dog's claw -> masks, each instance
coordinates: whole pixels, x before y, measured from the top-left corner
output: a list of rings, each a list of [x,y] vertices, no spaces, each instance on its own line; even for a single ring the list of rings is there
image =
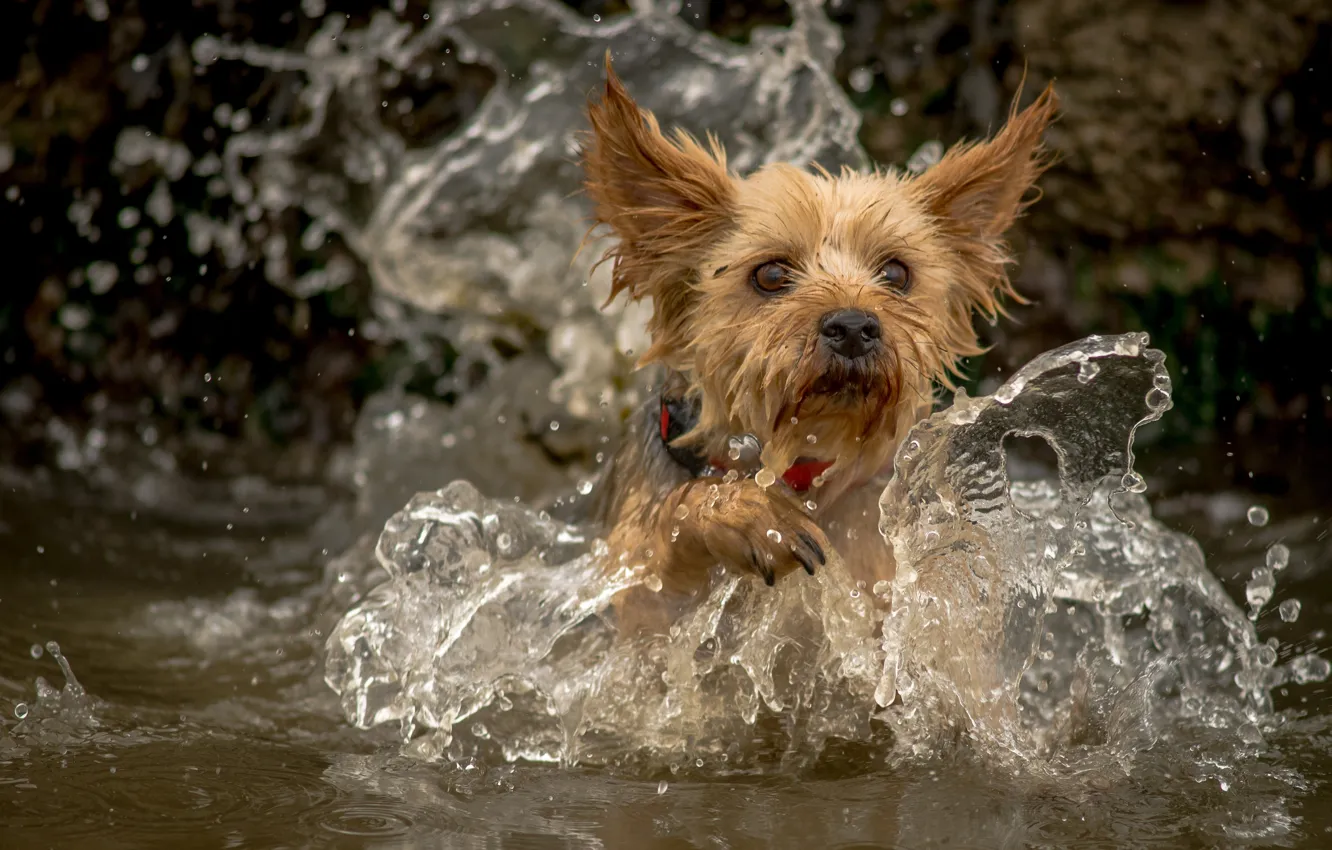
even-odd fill
[[[724,492],[725,498],[699,499],[696,532],[712,557],[742,573],[750,572],[762,578],[767,586],[775,586],[778,578],[799,567],[812,577],[820,565],[828,564],[828,545],[823,532],[789,495],[775,488],[768,490],[747,479],[732,481],[717,479],[713,490]]]
[[[756,573],[758,573],[769,587],[774,586],[775,582],[775,574],[772,569],[763,565],[761,557],[757,552],[751,550],[750,555],[751,564]]]
[[[804,532],[798,532],[798,535],[805,544],[816,556],[821,566],[826,566],[827,562],[826,556],[822,548],[811,536]],[[812,567],[806,563],[806,570],[812,575],[813,571]]]

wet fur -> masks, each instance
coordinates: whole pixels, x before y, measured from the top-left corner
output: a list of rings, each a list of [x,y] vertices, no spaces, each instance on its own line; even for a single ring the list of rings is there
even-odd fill
[[[606,90],[587,110],[592,130],[583,147],[583,163],[596,221],[619,238],[603,260],[613,263],[611,298],[652,299],[651,346],[638,365],[660,364],[672,389],[699,403],[697,426],[676,441],[709,457],[725,457],[728,437],[753,433],[763,446],[762,463],[778,476],[801,456],[834,462],[821,487],[797,495],[780,482],[763,489],[752,479],[692,478],[669,456],[660,440],[655,399],[632,419],[623,445],[605,475],[599,510],[611,551],[608,570],[645,569],[661,580],[661,591],[630,590],[617,607],[626,630],[657,630],[669,622],[672,607],[706,587],[709,568],[718,563],[774,580],[795,569],[815,570],[835,551],[856,577],[869,583],[893,577],[894,565],[877,532],[878,500],[900,437],[932,408],[935,385],[951,387],[960,360],[981,351],[972,323],[975,313],[994,321],[1006,299],[1020,300],[1008,277],[1009,252],[1003,236],[1027,203],[1026,195],[1051,160],[1040,141],[1058,106],[1052,87],[1021,112],[1015,103],[1005,127],[991,141],[958,145],[925,174],[911,178],[894,171],[828,173],[772,164],[743,179],[727,171],[724,151],[713,137],[701,144],[681,130],[665,136],[652,115],[636,106],[609,65]],[[882,345],[872,356],[851,362],[820,346],[820,317],[847,307],[871,313],[882,326]],[[791,288],[775,297],[759,293],[748,280],[757,265],[782,259],[792,271]],[[883,284],[877,273],[890,258],[910,268],[913,286],[904,295]]]

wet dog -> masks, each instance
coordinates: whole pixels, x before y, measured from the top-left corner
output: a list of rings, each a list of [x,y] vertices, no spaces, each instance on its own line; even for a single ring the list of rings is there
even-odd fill
[[[651,114],[637,106],[611,68],[608,55],[605,93],[588,107],[591,131],[583,148],[583,164],[597,224],[607,226],[618,240],[603,259],[613,263],[611,298],[651,299],[650,346],[638,365],[658,364],[665,374],[659,393],[633,419],[603,482],[600,510],[610,548],[609,570],[646,570],[648,589],[619,604],[621,616],[638,608],[635,628],[654,628],[642,609],[699,593],[715,564],[755,574],[770,585],[795,569],[813,574],[835,551],[854,577],[870,584],[894,576],[893,558],[878,532],[878,497],[891,474],[893,453],[909,428],[931,411],[936,386],[951,387],[961,359],[981,352],[972,316],[998,317],[1005,299],[1021,300],[1010,283],[1005,235],[1051,157],[1040,141],[1058,106],[1052,87],[1019,112],[1016,101],[1006,126],[990,141],[957,145],[924,174],[811,170],[771,164],[744,178],[730,172],[718,141],[701,143],[682,131],[664,134]]]

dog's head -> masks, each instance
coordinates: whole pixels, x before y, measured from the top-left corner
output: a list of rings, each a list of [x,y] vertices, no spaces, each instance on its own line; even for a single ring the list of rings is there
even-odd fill
[[[745,178],[729,173],[722,148],[712,137],[704,146],[680,130],[664,136],[651,114],[637,107],[609,66],[604,98],[588,107],[592,132],[584,148],[584,168],[597,222],[610,226],[619,241],[606,256],[614,262],[612,295],[652,299],[651,346],[639,363],[659,362],[681,374],[702,405],[698,426],[681,440],[715,452],[730,434],[753,433],[764,445],[764,464],[780,473],[799,456],[836,462],[835,470],[873,471],[887,461],[900,436],[930,408],[935,381],[948,386],[959,359],[980,352],[971,317],[975,311],[994,319],[1005,297],[1017,298],[1008,277],[1004,234],[1024,206],[1024,197],[1048,162],[1040,137],[1056,112],[1056,97],[1049,87],[1025,111],[1013,111],[1004,129],[989,142],[957,146],[923,175],[806,172],[787,165],[770,165]]]

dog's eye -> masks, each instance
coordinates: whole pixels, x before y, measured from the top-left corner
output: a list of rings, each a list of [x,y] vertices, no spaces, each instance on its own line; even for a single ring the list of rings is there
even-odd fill
[[[751,284],[763,294],[773,294],[780,291],[790,285],[791,274],[789,269],[781,263],[773,261],[765,263],[755,268],[751,275]]]
[[[886,262],[880,272],[880,277],[890,287],[904,294],[911,288],[911,277],[909,269],[901,262],[894,259]]]

